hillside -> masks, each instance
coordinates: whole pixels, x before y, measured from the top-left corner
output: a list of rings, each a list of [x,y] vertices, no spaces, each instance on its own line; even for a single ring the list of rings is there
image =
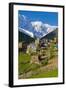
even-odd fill
[[[55,37],[58,38],[58,28],[53,31],[49,33],[45,36],[41,38],[41,40],[44,39],[48,39],[49,40],[55,38]]]
[[[18,30],[19,38],[19,42],[23,42],[23,41],[27,43],[29,43],[35,40],[35,39],[19,31]]]

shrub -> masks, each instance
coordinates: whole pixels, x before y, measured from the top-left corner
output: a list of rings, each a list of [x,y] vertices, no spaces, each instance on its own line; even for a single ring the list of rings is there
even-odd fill
[[[42,66],[49,64],[48,63],[48,59],[43,60],[41,62]]]

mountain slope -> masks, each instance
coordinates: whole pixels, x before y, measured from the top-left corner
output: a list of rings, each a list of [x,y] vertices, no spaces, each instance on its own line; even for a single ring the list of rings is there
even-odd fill
[[[19,37],[19,42],[23,42],[30,43],[34,41],[35,41],[35,39],[30,37],[30,36],[27,35],[19,31],[18,33]]]
[[[53,31],[49,33],[45,36],[41,38],[41,40],[44,39],[48,39],[49,40],[54,38],[58,38],[58,28]]]

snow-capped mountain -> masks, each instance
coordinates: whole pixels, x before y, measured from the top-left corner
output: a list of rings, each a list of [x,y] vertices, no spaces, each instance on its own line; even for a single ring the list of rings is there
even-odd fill
[[[45,24],[40,21],[34,21],[36,22],[31,22],[33,27],[35,31],[35,35],[41,38],[42,37],[46,35],[51,32],[57,28],[57,26],[52,26],[48,24]]]
[[[47,34],[46,26],[45,28],[44,25],[41,21],[35,21],[30,23],[32,24],[32,25],[34,29],[34,35],[39,38],[40,38],[45,34]]]
[[[30,21],[30,19],[23,15],[20,15],[19,13],[18,21],[18,25],[19,31],[24,33],[25,34],[29,35],[29,36],[34,38],[34,37],[38,38],[42,38],[43,37],[57,28],[57,26],[53,26],[48,24],[44,24],[42,21]]]

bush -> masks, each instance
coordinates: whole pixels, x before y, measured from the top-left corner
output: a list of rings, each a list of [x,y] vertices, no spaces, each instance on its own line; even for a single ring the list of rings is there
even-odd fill
[[[48,59],[43,60],[41,62],[42,66],[49,64],[48,63]]]

